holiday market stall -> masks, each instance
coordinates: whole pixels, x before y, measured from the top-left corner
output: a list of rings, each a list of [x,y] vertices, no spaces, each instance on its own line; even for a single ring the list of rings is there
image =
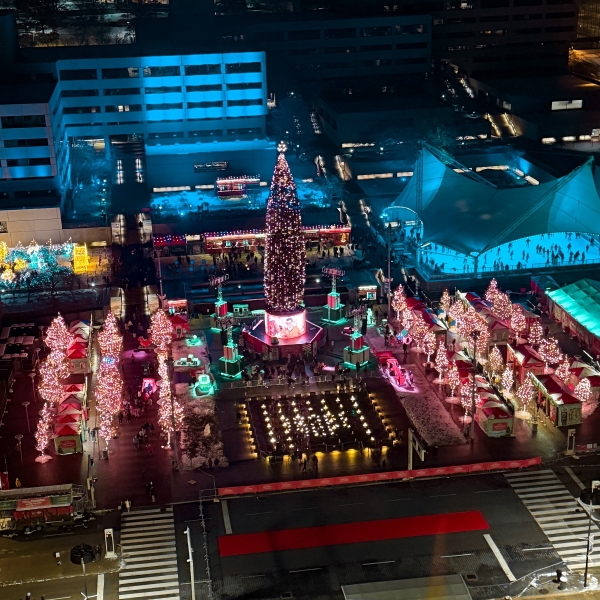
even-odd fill
[[[516,383],[522,383],[529,372],[534,375],[543,374],[545,369],[545,365],[544,361],[535,349],[526,344],[522,345],[515,345],[507,344],[507,363],[512,365]]]
[[[485,432],[488,437],[502,437],[510,435],[513,431],[514,427],[514,418],[508,408],[496,398],[492,397],[477,405],[476,414],[476,421],[481,429]]]
[[[54,442],[57,455],[71,454],[82,451],[82,443],[85,439],[85,433],[87,417],[86,402],[86,382],[83,375],[74,375],[69,378],[68,383],[62,384],[62,399],[56,409],[54,420],[54,431],[55,435]]]
[[[582,420],[582,403],[573,393],[566,384],[562,381],[554,374],[532,376],[532,381],[535,387],[538,391],[538,405],[542,406],[553,424],[558,427],[569,426],[581,424]]]

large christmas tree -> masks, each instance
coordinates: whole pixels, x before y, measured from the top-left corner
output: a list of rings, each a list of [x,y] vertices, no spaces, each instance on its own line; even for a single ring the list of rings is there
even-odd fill
[[[272,314],[281,314],[297,312],[303,308],[303,303],[305,276],[305,252],[304,239],[301,224],[300,206],[294,181],[284,155],[280,153],[273,175],[268,202],[266,217],[267,232],[265,250],[264,282],[267,311]]]

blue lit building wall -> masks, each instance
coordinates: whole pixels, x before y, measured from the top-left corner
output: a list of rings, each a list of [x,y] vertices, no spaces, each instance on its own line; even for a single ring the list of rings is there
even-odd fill
[[[148,145],[193,144],[196,152],[214,142],[264,140],[267,102],[265,56],[263,52],[238,53],[59,60],[55,65],[57,82],[49,102],[15,105],[0,105],[0,164],[2,171],[0,182],[0,198],[16,198],[18,190],[53,190],[59,197],[70,184],[69,138],[103,139],[109,156],[111,136],[141,135]],[[43,116],[43,122],[25,122],[20,116]],[[28,146],[28,138],[36,145]],[[48,142],[41,146],[42,137]]]

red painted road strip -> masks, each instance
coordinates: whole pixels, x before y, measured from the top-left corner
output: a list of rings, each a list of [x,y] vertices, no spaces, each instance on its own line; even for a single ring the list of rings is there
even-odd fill
[[[394,539],[474,531],[487,530],[489,526],[480,511],[463,512],[371,521],[325,526],[292,529],[219,537],[219,552],[222,557],[318,547]]]

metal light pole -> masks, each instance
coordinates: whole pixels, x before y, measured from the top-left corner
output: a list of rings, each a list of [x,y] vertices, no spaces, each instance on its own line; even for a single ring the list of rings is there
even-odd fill
[[[191,600],[195,600],[196,596],[195,591],[195,579],[194,568],[193,551],[191,541],[191,534],[190,530],[189,525],[185,531],[186,537],[187,535],[188,555],[189,557],[187,561],[189,563],[191,584]]]
[[[162,297],[163,294],[162,276],[161,267],[161,256],[159,251],[155,249],[156,255],[158,262],[158,270],[159,288],[159,292]]]
[[[471,417],[471,421],[469,430],[469,434],[470,442],[474,444],[475,430],[475,413],[476,409],[475,394],[475,390],[476,384],[475,380],[476,370],[476,349],[477,341],[481,332],[479,330],[475,330],[470,334],[473,339],[473,360],[474,370],[472,382],[472,404],[471,408],[472,412]]]
[[[22,403],[23,407],[24,405],[26,417],[27,419],[28,433],[31,433],[30,426],[30,424],[28,412],[28,407],[30,404],[30,402],[27,401],[23,402]]]
[[[598,523],[598,519],[592,517],[593,507],[594,503],[597,507],[600,503],[600,491],[596,486],[591,489],[586,489],[582,490],[578,503],[588,512],[588,530],[586,538],[586,558],[584,574],[584,588],[586,588],[588,584],[588,578],[589,556],[592,551],[593,553],[594,540],[594,536],[591,532],[592,521]]]
[[[14,436],[17,440],[19,449],[22,466],[23,466],[22,446],[21,443],[22,438],[24,437],[23,434],[18,434]]]
[[[36,374],[35,372],[32,372],[27,375],[30,377],[32,385],[32,388],[33,400],[36,401],[35,380]]]
[[[387,244],[388,253],[387,260],[387,307],[388,321],[390,320],[391,312],[391,236],[392,232],[391,229],[391,225],[388,224],[387,231],[386,229],[388,243]]]

